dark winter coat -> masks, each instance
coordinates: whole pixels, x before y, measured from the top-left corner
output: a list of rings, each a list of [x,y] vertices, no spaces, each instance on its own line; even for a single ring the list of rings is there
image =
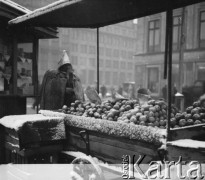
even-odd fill
[[[40,109],[52,110],[56,110],[61,109],[63,105],[65,105],[69,106],[72,101],[73,103],[76,99],[84,101],[84,95],[82,87],[80,80],[77,76],[73,74],[73,77],[68,79],[67,74],[63,72],[60,72],[56,70],[48,70],[45,74],[43,80],[41,88],[40,97]],[[66,92],[66,88],[71,88],[74,90],[70,92]]]

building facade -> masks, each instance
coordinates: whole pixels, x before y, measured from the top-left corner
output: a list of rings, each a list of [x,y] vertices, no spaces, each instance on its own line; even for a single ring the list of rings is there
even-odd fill
[[[67,50],[70,57],[73,65],[76,72],[80,77],[84,86],[92,85],[94,86],[97,79],[97,29],[91,29],[63,28],[59,28],[59,39],[51,40],[41,40],[39,48],[39,79],[41,83],[43,75],[47,69],[55,69],[60,58],[63,49]],[[108,87],[114,87],[116,88],[124,82],[134,81],[134,56],[136,48],[136,25],[131,21],[125,22],[101,28],[99,28],[99,42],[100,50],[99,48],[100,66],[100,85],[104,84]],[[29,8],[32,10],[49,4],[55,1],[53,0],[16,0],[14,1]]]
[[[178,87],[179,75],[179,71],[183,72],[182,73],[182,82],[181,86],[185,87],[190,86],[197,80],[205,80],[205,3],[200,3],[183,8],[173,10],[173,63],[172,67],[173,71],[172,73],[173,85],[174,86]],[[163,92],[161,91],[167,82],[168,81],[163,79],[164,71],[164,62],[165,40],[166,17],[166,13],[161,13],[150,16],[145,17],[138,19],[137,36],[137,46],[135,58],[135,81],[138,86],[142,86],[150,89],[153,95],[158,96],[162,96]],[[179,62],[180,58],[183,62],[183,68],[179,68]],[[184,24],[182,29],[182,15],[184,15]],[[183,44],[184,49],[181,49]],[[182,36],[182,41],[180,40]]]

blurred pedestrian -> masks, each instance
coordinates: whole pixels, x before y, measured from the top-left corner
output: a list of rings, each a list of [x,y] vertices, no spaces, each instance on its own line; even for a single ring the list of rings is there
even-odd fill
[[[107,91],[107,89],[105,85],[102,85],[100,89],[103,99],[106,95]]]

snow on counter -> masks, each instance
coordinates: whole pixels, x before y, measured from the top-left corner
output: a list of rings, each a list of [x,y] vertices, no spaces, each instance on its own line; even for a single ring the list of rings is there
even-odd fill
[[[23,126],[23,124],[27,123],[28,122],[35,122],[39,121],[40,123],[40,121],[51,120],[55,119],[56,120],[62,120],[62,117],[51,117],[45,116],[41,114],[33,114],[29,115],[14,115],[6,116],[0,119],[0,124],[1,124],[6,127],[12,129],[18,130],[19,128]]]
[[[167,142],[167,145],[177,146],[177,147],[192,148],[198,149],[200,148],[204,148],[205,150],[205,143],[204,141],[200,141],[189,139],[179,139],[181,140],[171,141]]]

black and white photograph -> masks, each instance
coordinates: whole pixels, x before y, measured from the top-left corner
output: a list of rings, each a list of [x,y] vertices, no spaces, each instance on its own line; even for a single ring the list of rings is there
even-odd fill
[[[205,180],[205,0],[0,0],[0,180],[121,180],[125,179],[148,180],[159,180],[163,179],[174,180]]]

